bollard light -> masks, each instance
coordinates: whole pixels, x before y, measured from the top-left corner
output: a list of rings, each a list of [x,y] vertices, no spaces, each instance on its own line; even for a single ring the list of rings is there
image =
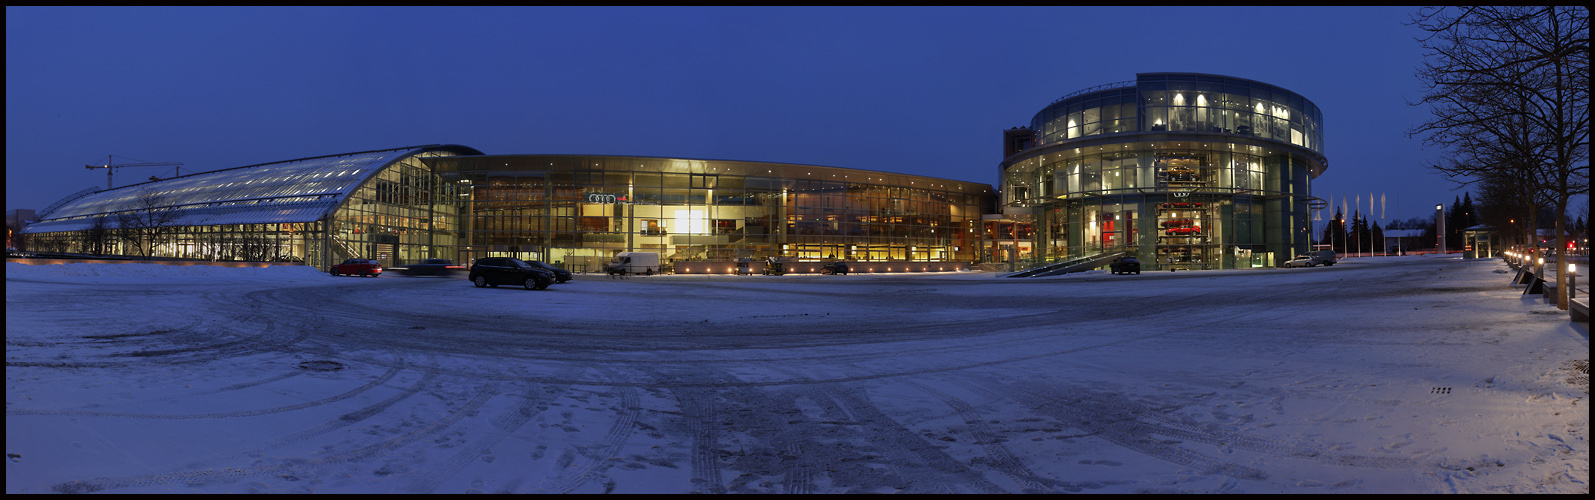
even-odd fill
[[[1567,273],[1570,277],[1576,274],[1576,264],[1569,262],[1567,269]]]

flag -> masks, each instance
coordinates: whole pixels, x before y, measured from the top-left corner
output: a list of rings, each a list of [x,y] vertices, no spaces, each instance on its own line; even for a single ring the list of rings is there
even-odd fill
[[[1382,221],[1385,217],[1386,195],[1383,193],[1381,193],[1380,198],[1380,217]]]

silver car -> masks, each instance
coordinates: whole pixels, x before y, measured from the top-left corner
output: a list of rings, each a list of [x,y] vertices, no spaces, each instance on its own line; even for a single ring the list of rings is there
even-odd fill
[[[1300,255],[1284,263],[1281,267],[1287,268],[1302,267],[1312,267],[1317,264],[1316,259],[1308,255]]]

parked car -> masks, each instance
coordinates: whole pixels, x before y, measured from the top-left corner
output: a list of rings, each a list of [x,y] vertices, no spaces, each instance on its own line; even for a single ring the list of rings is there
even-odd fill
[[[1184,167],[1175,167],[1165,171],[1170,181],[1184,182],[1197,181],[1197,172],[1192,169]]]
[[[383,271],[382,265],[375,260],[359,258],[351,258],[339,264],[331,266],[329,272],[334,276],[344,275],[378,277]]]
[[[554,274],[556,283],[565,283],[571,280],[574,276],[568,271],[563,269],[541,261],[537,261],[527,261],[528,264],[548,270]]]
[[[456,265],[451,260],[445,259],[424,259],[423,261],[406,266],[403,273],[409,276],[445,276],[457,272],[463,271],[465,267]]]
[[[1176,227],[1167,229],[1167,233],[1170,235],[1194,235],[1201,234],[1201,228],[1194,226],[1185,226],[1183,227]]]
[[[1282,264],[1281,267],[1287,268],[1304,267],[1312,267],[1316,265],[1315,259],[1312,255],[1300,255]]]
[[[1140,274],[1140,263],[1136,257],[1125,256],[1115,259],[1110,265],[1110,270],[1112,274],[1130,274],[1128,273]]]
[[[1338,260],[1336,253],[1332,250],[1320,250],[1311,253],[1310,255],[1314,258],[1316,263],[1328,266],[1334,265]]]
[[[1177,227],[1183,227],[1192,226],[1194,222],[1192,219],[1173,219],[1161,223],[1162,227],[1168,228]]]
[[[470,267],[468,278],[476,287],[498,286],[502,284],[513,285],[520,285],[529,290],[543,290],[555,281],[554,273],[540,267],[536,267],[518,259],[503,257],[489,257],[476,260]]]
[[[846,275],[850,270],[848,266],[845,262],[830,262],[823,265],[820,274],[842,275]]]

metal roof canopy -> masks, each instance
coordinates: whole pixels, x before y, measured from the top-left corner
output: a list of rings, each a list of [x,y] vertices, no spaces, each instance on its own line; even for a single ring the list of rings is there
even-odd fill
[[[164,198],[164,206],[182,211],[176,225],[204,225],[313,222],[321,219],[338,206],[358,187],[385,167],[408,156],[430,151],[450,151],[465,155],[481,155],[480,151],[460,145],[428,145],[315,157],[197,173],[163,180],[137,184],[90,194],[64,204],[49,214],[49,218],[29,226],[24,232],[33,233],[81,230],[91,227],[98,216],[112,216],[107,222],[114,227],[116,212],[129,210],[142,192],[151,191]]]

